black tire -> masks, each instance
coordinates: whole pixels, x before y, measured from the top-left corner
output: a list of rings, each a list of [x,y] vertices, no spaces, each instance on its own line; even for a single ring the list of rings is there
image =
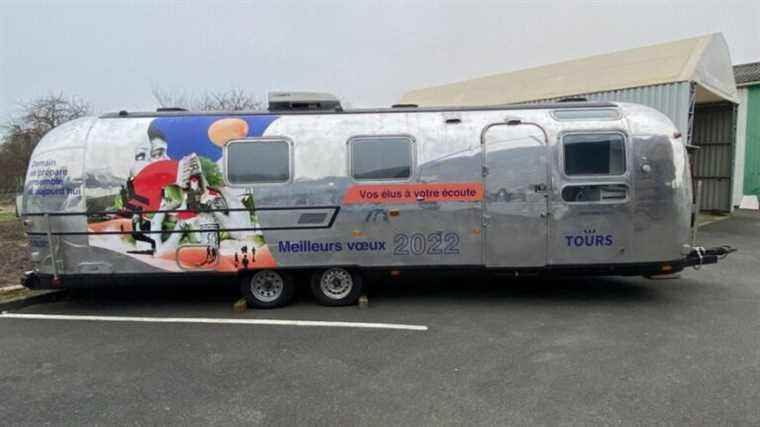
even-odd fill
[[[261,308],[265,309],[281,307],[286,305],[291,302],[295,294],[295,283],[291,274],[287,272],[276,270],[260,270],[252,273],[243,275],[241,279],[241,292],[246,299],[249,307],[254,308]]]
[[[356,304],[363,291],[363,279],[361,274],[356,271],[338,267],[335,267],[317,271],[312,274],[311,283],[311,289],[314,296],[318,303],[328,306],[343,306]],[[334,281],[332,287],[328,281],[332,278]],[[339,280],[341,283],[334,282]]]

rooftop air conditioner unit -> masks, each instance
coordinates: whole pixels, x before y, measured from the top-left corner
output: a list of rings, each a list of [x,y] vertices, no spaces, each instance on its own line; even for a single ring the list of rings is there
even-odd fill
[[[273,112],[282,111],[343,111],[340,102],[334,95],[328,93],[306,92],[270,92],[268,96],[268,110]]]

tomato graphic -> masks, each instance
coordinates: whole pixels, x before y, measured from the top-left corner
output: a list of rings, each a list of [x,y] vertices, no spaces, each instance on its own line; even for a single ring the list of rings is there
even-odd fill
[[[160,209],[162,190],[165,186],[175,183],[177,178],[178,161],[174,160],[160,160],[151,163],[144,167],[133,179],[133,183],[135,197],[129,202],[146,210],[153,211]]]

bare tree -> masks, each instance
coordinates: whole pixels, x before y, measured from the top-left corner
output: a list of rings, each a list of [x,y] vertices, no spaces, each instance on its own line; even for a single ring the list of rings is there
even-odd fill
[[[55,127],[65,122],[87,115],[90,110],[90,104],[77,97],[67,97],[62,93],[52,94],[19,104],[19,109],[21,113],[14,121],[22,127],[29,129],[33,129],[43,134]]]
[[[160,107],[167,108],[175,107],[195,111],[258,111],[264,109],[264,104],[256,98],[253,94],[240,89],[231,89],[227,91],[208,91],[204,92],[200,95],[195,95],[182,91],[169,91],[155,87],[152,92],[154,98]]]
[[[152,90],[152,96],[160,108],[177,108],[192,109],[192,105],[195,101],[193,97],[189,96],[183,91],[171,91],[155,87]]]
[[[46,133],[65,122],[87,115],[90,111],[90,105],[79,97],[68,97],[61,93],[57,93],[37,98],[27,102],[18,103],[18,113],[5,121],[0,127],[3,132],[0,147],[0,191],[15,190],[19,183],[25,175],[27,166],[33,150]]]
[[[226,92],[208,92],[204,94],[201,103],[204,110],[213,111],[255,111],[263,109],[263,104],[259,101],[251,94],[239,89],[232,89]]]

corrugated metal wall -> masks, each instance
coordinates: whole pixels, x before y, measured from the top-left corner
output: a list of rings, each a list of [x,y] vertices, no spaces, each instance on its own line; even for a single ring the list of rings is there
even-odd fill
[[[591,101],[631,102],[652,107],[663,113],[669,117],[682,134],[689,136],[690,113],[693,106],[692,89],[692,82],[678,82],[667,84],[641,87],[586,94],[579,94],[573,96],[583,97]],[[548,99],[535,102],[554,102],[560,99]]]
[[[701,148],[694,155],[692,172],[695,179],[703,181],[700,206],[703,210],[718,211],[730,211],[732,206],[731,193],[732,189],[733,155],[735,128],[735,109],[733,104],[729,103],[697,105],[695,110],[693,136],[693,143]]]
[[[687,82],[641,87],[589,94],[585,96],[588,100],[597,101],[630,102],[652,107],[668,116],[682,134],[689,135],[689,114],[692,107],[691,90],[691,83]]]

